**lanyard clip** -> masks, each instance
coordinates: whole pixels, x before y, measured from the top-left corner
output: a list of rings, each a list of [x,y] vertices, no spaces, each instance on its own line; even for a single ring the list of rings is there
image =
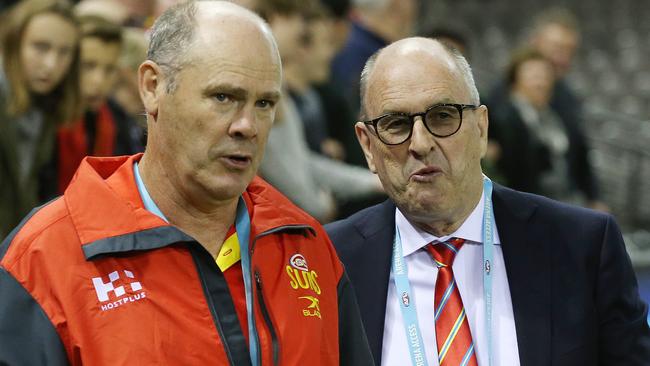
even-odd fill
[[[405,307],[409,307],[410,303],[410,298],[407,292],[403,292],[402,295],[402,301]]]

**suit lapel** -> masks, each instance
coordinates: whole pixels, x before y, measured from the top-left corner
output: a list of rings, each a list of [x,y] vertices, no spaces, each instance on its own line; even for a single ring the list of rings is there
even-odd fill
[[[533,225],[533,217],[537,206],[525,197],[499,185],[495,185],[493,196],[495,219],[501,242],[511,297],[516,328],[520,363],[527,366],[546,365],[550,364],[551,344],[551,310],[552,306],[551,289],[550,252],[551,238],[542,225]]]
[[[354,260],[357,265],[349,266],[350,278],[356,278],[357,284],[363,284],[355,288],[358,295],[359,306],[366,329],[369,343],[377,365],[381,364],[382,346],[388,286],[391,265],[392,245],[395,229],[395,207],[389,200],[376,207],[378,209],[355,224],[363,239],[355,252]]]

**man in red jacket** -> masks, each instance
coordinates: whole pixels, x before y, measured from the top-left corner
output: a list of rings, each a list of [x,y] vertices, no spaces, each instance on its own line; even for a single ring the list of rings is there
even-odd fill
[[[321,225],[256,176],[281,90],[281,65],[277,47],[268,27],[257,15],[226,2],[188,2],[167,10],[153,26],[148,59],[139,68],[139,84],[148,122],[148,146],[144,155],[110,158],[86,158],[63,196],[30,214],[0,247],[0,364],[97,365],[145,364],[188,365],[212,364],[221,365],[372,365],[372,361],[355,299],[341,263]]]

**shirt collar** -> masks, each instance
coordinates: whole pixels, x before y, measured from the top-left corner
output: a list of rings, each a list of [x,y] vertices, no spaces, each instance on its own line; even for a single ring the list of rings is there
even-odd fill
[[[150,196],[142,179],[139,172],[138,162],[134,162],[133,169],[137,187],[144,205],[145,209],[156,215],[165,221],[169,222]]]
[[[471,213],[459,228],[454,232],[449,235],[441,237],[437,237],[412,225],[397,207],[395,217],[395,221],[400,234],[404,256],[410,255],[433,241],[446,241],[452,237],[461,238],[472,243],[478,244],[482,244],[482,230],[484,205],[485,199],[482,193],[481,198]],[[494,244],[501,244],[496,226],[493,229],[493,240]]]

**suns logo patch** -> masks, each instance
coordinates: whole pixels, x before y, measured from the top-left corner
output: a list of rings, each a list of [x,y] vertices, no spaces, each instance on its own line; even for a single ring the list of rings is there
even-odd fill
[[[306,260],[303,255],[298,253],[293,255],[290,259],[288,264],[285,268],[290,280],[289,283],[291,287],[295,290],[300,288],[305,289],[310,289],[320,296],[321,292],[321,289],[317,281],[318,275],[316,271],[312,270],[310,271]]]
[[[287,274],[289,278],[289,284],[291,288],[298,291],[298,299],[303,301],[297,302],[303,305],[299,308],[302,316],[322,319],[320,305],[320,300],[318,297],[322,292],[318,282],[318,273],[314,270],[310,270],[308,263],[304,256],[300,253],[296,253],[291,256],[288,263],[285,268]],[[313,292],[313,295],[306,295],[309,291]],[[308,290],[307,292],[303,290]]]

